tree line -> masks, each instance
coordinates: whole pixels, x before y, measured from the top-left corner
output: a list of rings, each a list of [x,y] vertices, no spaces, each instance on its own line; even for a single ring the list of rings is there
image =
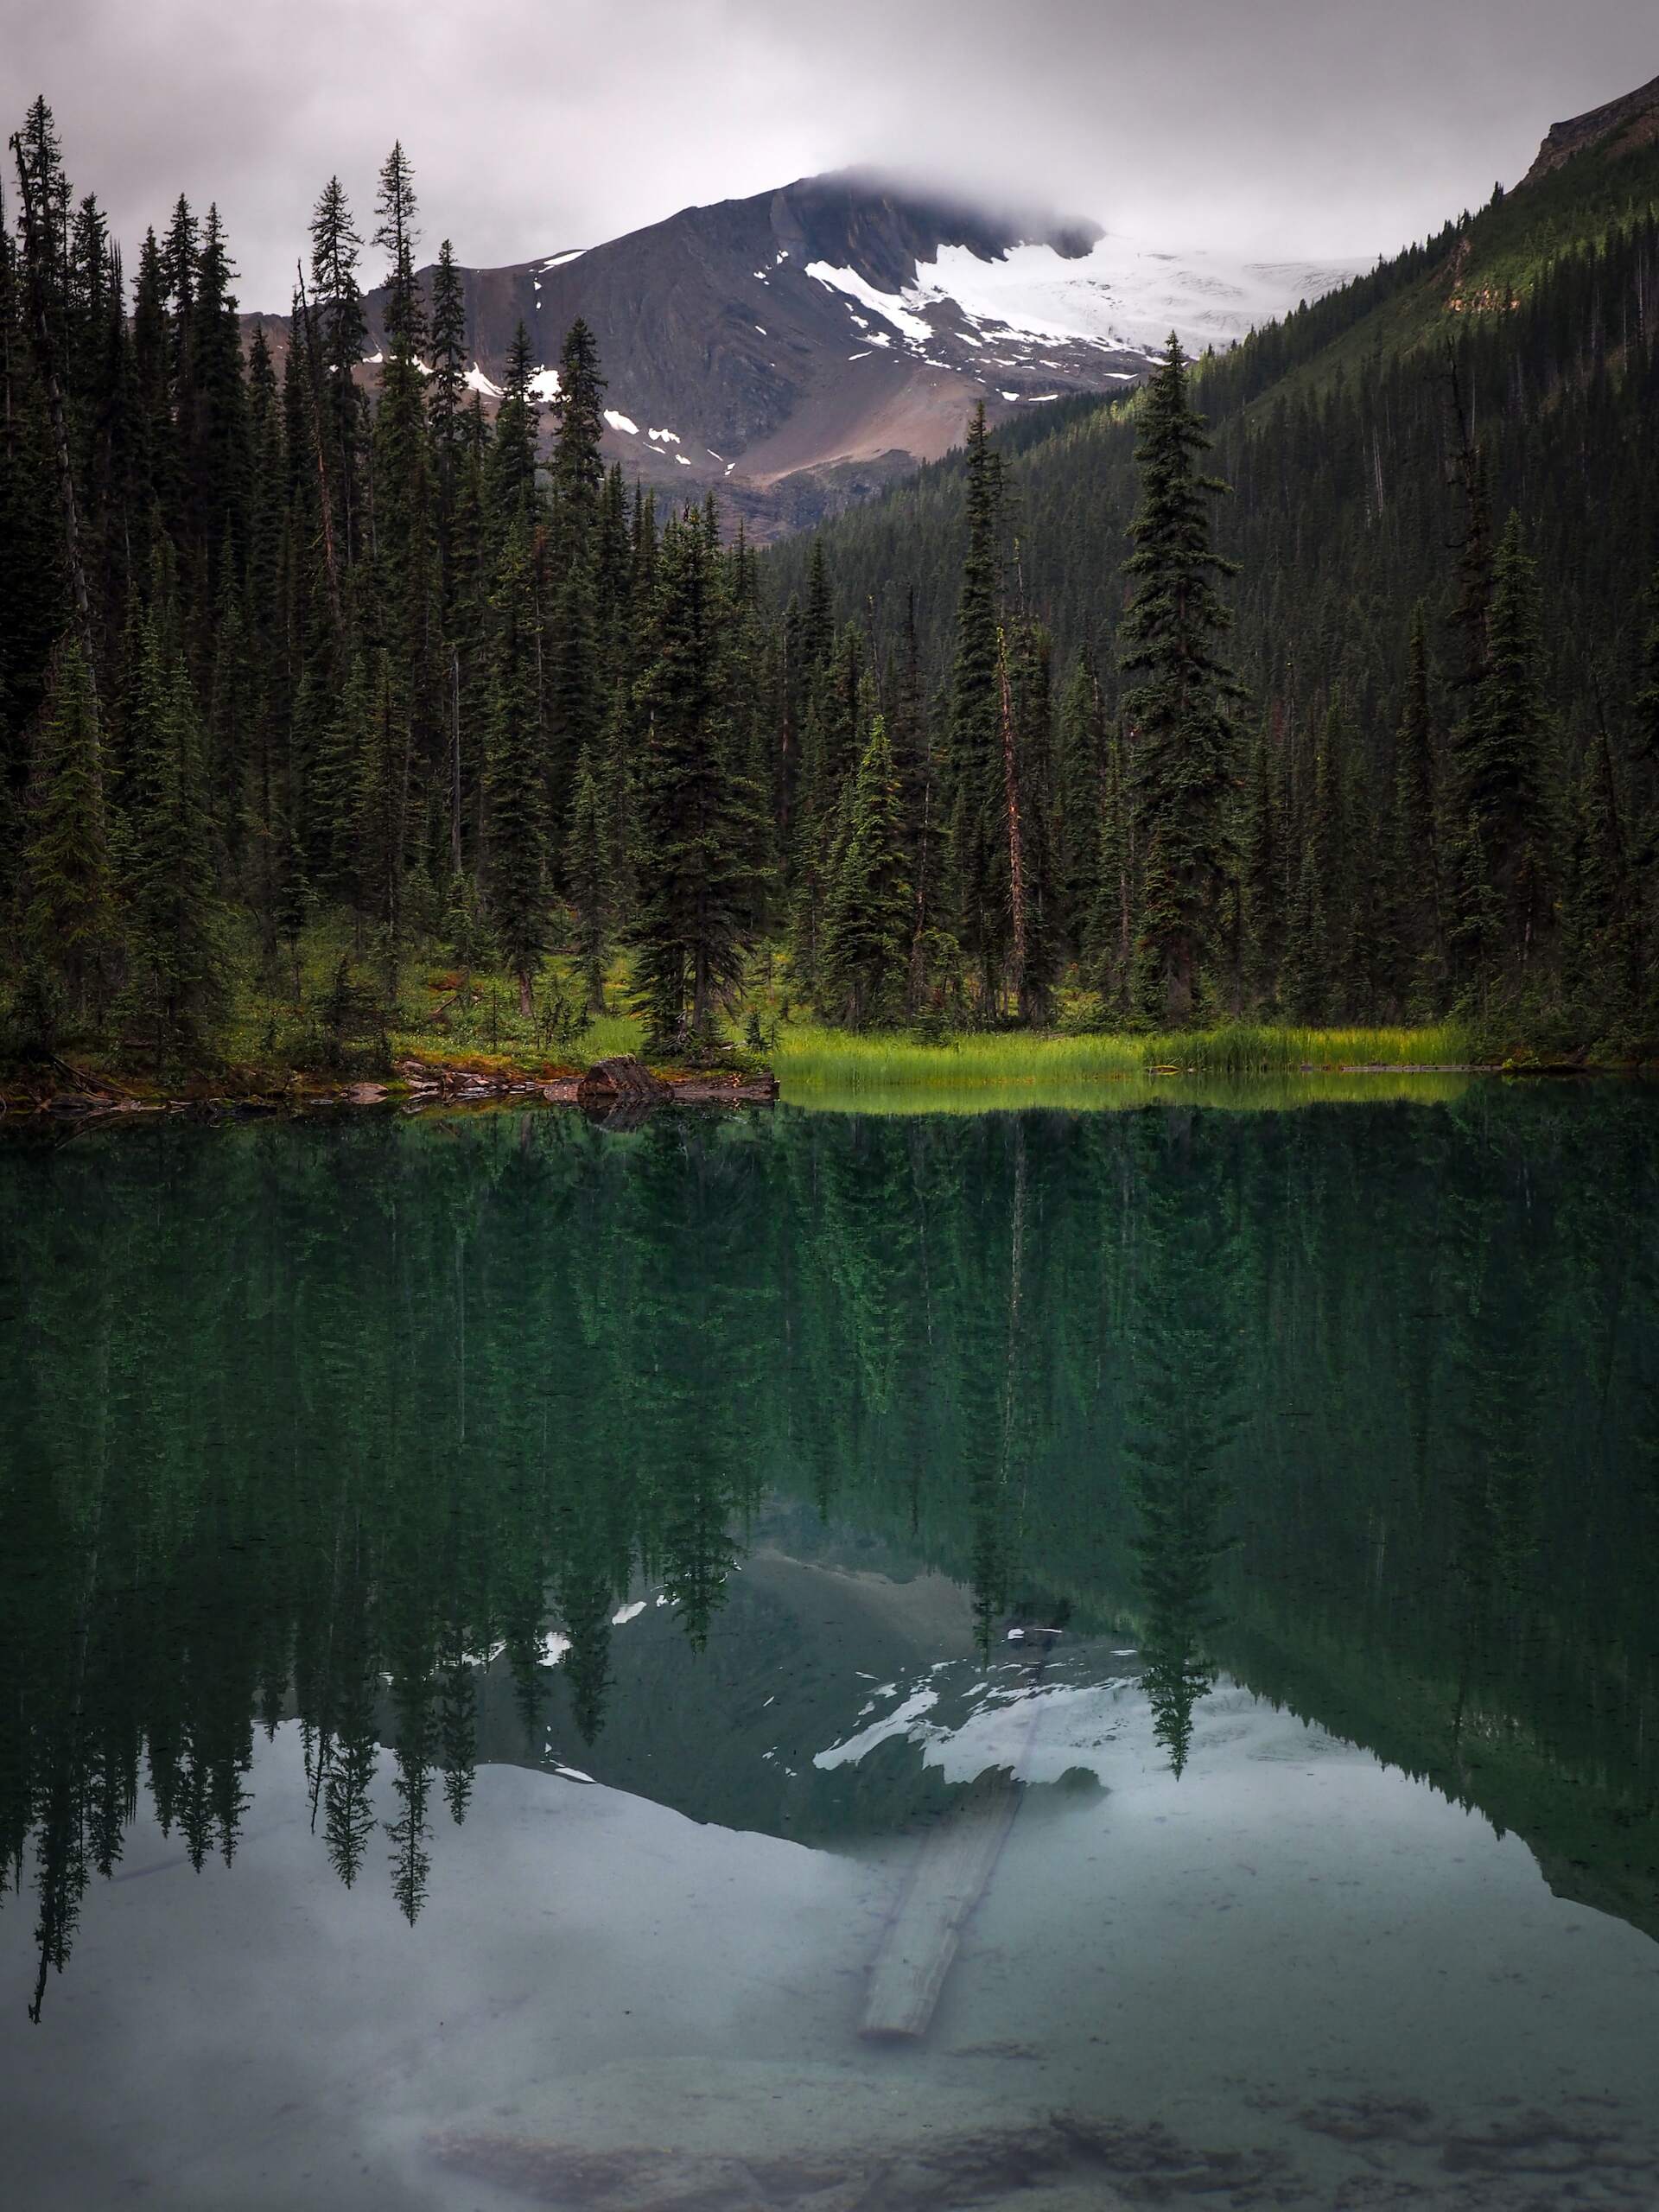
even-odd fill
[[[1655,224],[1614,228],[1591,258],[1566,252],[1501,329],[1473,327],[1432,377],[1395,362],[1317,392],[1296,386],[1319,346],[1452,252],[1455,234],[1196,371],[1174,343],[1135,402],[1074,413],[1055,437],[998,439],[976,414],[959,461],[881,506],[763,558],[706,503],[665,516],[601,454],[605,380],[591,331],[575,324],[550,369],[519,327],[493,412],[470,387],[464,292],[449,241],[418,271],[418,201],[402,146],[382,166],[369,243],[385,271],[372,361],[361,234],[337,179],[318,196],[283,346],[257,323],[245,349],[223,223],[179,201],[128,283],[101,210],[69,185],[49,109],[37,100],[13,143],[16,214],[0,245],[0,818],[13,1039],[111,1033],[181,1059],[207,1053],[239,976],[302,1000],[306,944],[323,924],[346,945],[327,1001],[343,1023],[355,992],[395,1011],[423,955],[500,971],[529,1017],[556,951],[595,1011],[616,974],[659,1048],[715,1039],[752,990],[762,950],[783,945],[790,1001],[846,1026],[1408,1018],[1460,1011],[1628,1038],[1650,1029],[1659,957],[1652,861],[1659,817],[1659,594],[1642,629],[1635,571],[1652,552],[1652,502],[1618,478],[1621,658],[1558,619],[1557,581],[1576,556],[1606,563],[1589,520],[1541,545],[1540,492],[1567,474],[1611,482],[1659,372],[1646,320],[1610,344],[1620,297],[1653,274]],[[1211,476],[1200,397],[1216,402],[1232,499]],[[1599,338],[1589,356],[1569,342],[1591,300]]]
[[[21,997],[75,1024],[135,1026],[186,1058],[207,1043],[241,950],[268,979],[298,971],[300,940],[320,915],[347,918],[353,953],[390,1002],[418,949],[499,962],[526,1007],[555,934],[573,952],[596,1000],[616,941],[632,945],[638,998],[659,1039],[710,1027],[765,919],[771,860],[763,801],[769,651],[750,548],[722,543],[713,505],[664,518],[600,456],[604,384],[590,332],[575,323],[552,372],[537,363],[521,326],[493,413],[469,384],[461,278],[448,240],[422,276],[413,172],[400,146],[382,166],[370,245],[385,259],[384,337],[368,383],[362,238],[337,179],[317,199],[280,367],[260,324],[244,351],[224,226],[180,200],[162,236],[146,234],[131,294],[97,201],[72,193],[48,107],[37,100],[15,143],[16,225],[0,250],[0,589],[10,612],[0,650],[0,842]],[[551,452],[542,455],[542,396],[551,392]]]

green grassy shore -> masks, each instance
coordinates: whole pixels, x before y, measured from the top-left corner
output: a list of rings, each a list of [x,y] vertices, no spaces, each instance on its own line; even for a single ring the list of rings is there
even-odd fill
[[[439,960],[408,963],[389,993],[342,931],[321,926],[308,933],[298,969],[261,977],[251,956],[241,960],[219,1010],[189,1052],[160,1050],[143,1019],[111,1009],[97,1027],[59,1017],[46,1035],[29,1033],[28,1009],[0,999],[0,1096],[22,1108],[105,1082],[143,1101],[217,1097],[346,1098],[397,1088],[412,1064],[488,1086],[566,1078],[606,1056],[636,1054],[671,1075],[677,1064],[652,1052],[628,1005],[629,976],[620,958],[605,977],[605,1011],[589,1012],[582,980],[568,957],[547,959],[526,1015],[510,978],[488,968],[465,970]],[[1373,1094],[1382,1077],[1420,1096],[1429,1076],[1464,1080],[1477,1071],[1620,1065],[1618,1060],[1528,1041],[1527,1033],[1446,1020],[1421,1027],[1309,1027],[1239,1021],[1164,1033],[1103,1030],[1089,994],[1067,994],[1055,1029],[854,1033],[823,1026],[791,1008],[786,969],[778,960],[757,963],[753,988],[689,1073],[775,1074],[785,1100],[866,1111],[1129,1104],[1171,1084],[1271,1084],[1288,1096],[1313,1076],[1320,1096],[1336,1096],[1338,1083]]]

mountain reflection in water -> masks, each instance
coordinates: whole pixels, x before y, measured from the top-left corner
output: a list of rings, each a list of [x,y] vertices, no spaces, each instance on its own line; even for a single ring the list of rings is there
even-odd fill
[[[880,1727],[865,1758],[820,1758],[918,1694],[943,1653],[957,1690],[1017,1679],[1009,1621],[1066,1623],[1049,1693],[1133,1675],[1171,1775],[1204,1761],[1203,1702],[1220,1675],[1381,1758],[1527,1842],[1553,1887],[1659,1936],[1656,1770],[1659,1764],[1659,1100],[1634,1087],[1548,1093],[1475,1084],[1454,1104],[867,1119],[798,1114],[664,1118],[619,1135],[560,1113],[205,1131],[175,1126],[0,1147],[0,1843],[10,1913],[34,1916],[32,2009],[71,1960],[89,1884],[119,1874],[140,1808],[194,1866],[233,1859],[255,1808],[255,1738],[295,1725],[299,1758],[259,1819],[296,1815],[346,1885],[389,1885],[411,1923],[429,1896],[435,1832],[467,1818],[482,1761],[563,1766],[722,1826],[850,1848],[941,1810],[966,1780],[937,1748],[963,1725]]]

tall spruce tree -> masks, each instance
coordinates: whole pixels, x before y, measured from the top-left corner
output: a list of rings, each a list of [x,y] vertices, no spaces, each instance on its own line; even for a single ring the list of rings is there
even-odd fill
[[[1141,501],[1129,531],[1136,548],[1124,565],[1134,591],[1121,631],[1120,666],[1131,681],[1122,701],[1129,731],[1141,903],[1136,943],[1135,1003],[1143,1014],[1178,1023],[1189,1020],[1199,1003],[1205,961],[1213,954],[1229,874],[1227,804],[1235,772],[1235,738],[1229,709],[1239,690],[1215,644],[1230,621],[1216,581],[1236,572],[1211,546],[1208,500],[1227,487],[1199,472],[1198,461],[1212,443],[1187,397],[1188,362],[1173,333],[1144,397],[1136,454]]]
[[[1004,659],[1001,630],[1002,477],[1001,456],[990,445],[982,402],[976,407],[969,426],[964,464],[967,542],[957,607],[947,772],[950,813],[951,861],[961,945],[973,969],[979,1006],[987,1016],[1001,1010],[1012,916],[1003,741]]]
[[[1478,837],[1465,847],[1464,887],[1484,916],[1489,905],[1498,918],[1495,937],[1483,919],[1472,934],[1465,929],[1465,948],[1478,941],[1515,980],[1532,963],[1548,919],[1546,806],[1543,789],[1546,743],[1541,604],[1535,569],[1518,513],[1511,512],[1495,559],[1485,658],[1471,692],[1466,716],[1459,734],[1458,797],[1462,810],[1478,827]],[[1470,874],[1477,851],[1489,874],[1487,885],[1476,894]]]
[[[143,1016],[151,1024],[158,1062],[170,1053],[188,1057],[199,1047],[205,1022],[220,1002],[226,985],[225,918],[214,861],[200,716],[180,649],[168,639],[168,611],[164,605],[142,618],[135,678],[128,705],[127,809],[124,845],[132,981]]]
[[[27,892],[26,932],[36,955],[60,980],[75,1016],[97,1012],[104,994],[113,944],[112,883],[102,745],[96,698],[79,644],[72,639],[61,646],[53,665],[37,741],[25,856]]]
[[[1440,832],[1440,779],[1438,743],[1433,716],[1426,607],[1420,600],[1412,611],[1404,705],[1395,743],[1394,865],[1403,969],[1402,979],[1408,1007],[1430,1013],[1439,1006],[1444,988],[1444,893]]]
[[[339,177],[331,177],[320,196],[310,223],[312,290],[308,311],[313,411],[322,448],[322,466],[342,559],[348,563],[356,558],[365,516],[361,485],[364,409],[355,372],[365,348],[367,325],[357,274],[361,240]]]
[[[601,408],[605,386],[593,333],[580,317],[569,327],[559,358],[557,393],[554,404],[556,427],[551,481],[567,537],[585,545],[596,524],[605,471],[601,448],[604,426]]]
[[[613,810],[607,805],[603,778],[591,746],[582,748],[573,785],[564,863],[564,876],[576,918],[575,950],[588,1010],[597,1014],[605,1010],[605,970],[615,920],[618,869],[615,843],[616,822]]]
[[[857,1030],[896,1020],[905,1009],[914,920],[914,890],[910,877],[901,786],[884,719],[876,715],[852,786],[849,829],[829,899],[818,966],[817,996],[826,1018]]]
[[[635,1002],[658,1044],[671,1044],[686,1032],[702,1039],[712,1034],[715,1015],[741,987],[750,948],[748,921],[755,906],[754,820],[760,799],[737,760],[717,683],[723,605],[715,546],[702,518],[692,514],[667,526],[661,543],[649,659],[639,685],[640,748],[637,764],[639,887],[633,926]]]
[[[509,526],[493,600],[492,667],[486,772],[487,889],[493,931],[518,988],[521,1012],[527,1015],[548,937],[545,901],[546,817],[537,664],[539,642],[534,555],[528,518],[520,513]]]
[[[1105,713],[1093,656],[1085,652],[1077,656],[1059,711],[1054,798],[1056,924],[1066,956],[1081,958],[1097,903],[1107,750]]]

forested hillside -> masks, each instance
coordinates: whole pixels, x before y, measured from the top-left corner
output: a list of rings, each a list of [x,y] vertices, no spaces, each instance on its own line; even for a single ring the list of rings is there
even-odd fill
[[[296,1065],[426,1019],[437,982],[462,1016],[488,976],[507,994],[506,1043],[544,1042],[570,1005],[629,1007],[661,1052],[760,1038],[760,998],[851,1027],[1475,1018],[1494,1042],[1641,1048],[1655,1033],[1659,742],[1658,149],[1594,146],[1221,359],[1169,358],[1138,399],[1066,408],[1001,437],[967,423],[964,455],[814,537],[760,560],[709,503],[664,517],[601,457],[604,368],[582,322],[564,338],[546,466],[531,346],[521,330],[493,420],[467,395],[461,292],[448,242],[423,283],[413,173],[400,145],[385,162],[368,251],[336,180],[319,194],[281,378],[257,330],[245,358],[225,226],[180,200],[129,276],[94,200],[75,196],[43,101],[18,135],[0,262],[0,1006],[13,1058],[77,1042],[161,1067],[222,1057],[234,1018],[267,1059]],[[385,271],[385,342],[367,384],[363,282]]]
[[[1236,618],[1227,652],[1248,692],[1237,705],[1237,868],[1255,882],[1256,984],[1288,1007],[1363,1014],[1390,1002],[1449,1003],[1471,980],[1440,940],[1439,972],[1366,972],[1401,886],[1376,874],[1396,836],[1408,841],[1402,865],[1424,885],[1429,841],[1457,842],[1455,756],[1495,649],[1518,654],[1548,884],[1540,918],[1554,981],[1611,1012],[1610,946],[1652,971],[1654,815],[1659,778],[1659,147],[1617,156],[1591,150],[1194,372],[1193,395],[1216,439],[1206,465],[1232,489],[1213,506],[1215,548],[1238,565],[1225,593]],[[1135,400],[1088,408],[995,442],[1004,458],[1007,603],[1042,623],[1065,698],[1058,727],[1062,790],[1087,698],[1104,730],[1119,723],[1126,534],[1138,499],[1135,456],[1144,409]],[[766,556],[762,575],[777,597],[807,594],[817,563],[832,580],[838,615],[892,637],[913,620],[929,680],[945,682],[954,646],[970,471],[954,457],[871,506]],[[1287,931],[1324,948],[1325,979],[1283,972]],[[1491,631],[1499,566],[1507,575],[1508,644]],[[1434,886],[1444,907],[1457,900],[1442,849]]]

